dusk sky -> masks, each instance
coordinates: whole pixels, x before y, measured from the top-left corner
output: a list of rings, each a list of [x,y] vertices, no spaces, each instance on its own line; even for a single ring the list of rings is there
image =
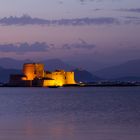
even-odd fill
[[[133,59],[140,59],[140,0],[21,0],[0,0],[0,57],[10,57],[18,59],[27,59],[40,60],[44,59],[57,58],[62,59],[67,61],[88,62],[90,59],[90,62],[94,61],[106,64],[111,65],[127,61]]]

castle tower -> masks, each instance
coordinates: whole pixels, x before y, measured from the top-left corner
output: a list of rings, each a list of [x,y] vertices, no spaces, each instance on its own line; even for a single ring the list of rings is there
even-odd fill
[[[74,79],[74,72],[67,72],[65,73],[66,83],[64,84],[76,84],[75,80]]]
[[[39,79],[44,77],[44,64],[36,63],[27,63],[23,65],[23,73],[27,78],[27,80],[33,80],[34,78],[38,78]]]

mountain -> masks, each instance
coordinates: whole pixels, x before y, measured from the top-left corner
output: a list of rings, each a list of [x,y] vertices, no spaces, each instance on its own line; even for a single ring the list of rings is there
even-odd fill
[[[114,66],[102,69],[98,71],[92,72],[96,75],[105,79],[122,79],[120,78],[129,79],[137,79],[137,77],[140,77],[140,59],[136,60],[132,60],[125,63],[123,63],[119,65]]]
[[[10,58],[0,58],[0,66],[7,69],[22,69],[24,63],[35,63],[33,62],[39,63],[43,63],[45,65],[45,69],[48,70],[54,70],[59,69],[70,70],[75,68],[75,67],[68,64],[59,59],[51,59],[39,61],[25,60],[17,60]]]
[[[75,67],[66,63],[59,59],[50,59],[42,61],[43,64],[45,64],[45,69],[48,70],[53,71],[57,69],[63,69],[67,71],[74,69]]]
[[[21,71],[24,63],[35,63],[33,62],[39,63],[43,63],[45,66],[45,70],[49,70],[52,71],[58,69],[63,69],[69,71],[67,70],[71,70],[75,68],[74,66],[69,65],[58,59],[50,59],[42,61],[34,61],[34,62],[30,60],[17,60],[10,58],[0,58],[0,82],[7,82],[9,79],[10,74],[20,74],[23,72]]]
[[[10,73],[11,74],[21,74],[21,71],[20,70],[12,69],[7,69],[0,67],[0,82],[8,82],[9,80]]]
[[[0,65],[2,68],[11,69],[22,69],[22,66],[24,62],[23,60],[17,60],[10,58],[0,58]]]
[[[75,74],[75,78],[76,82],[93,82],[101,80],[100,79],[100,78],[96,76],[85,70],[79,69],[75,69],[73,70]]]
[[[85,58],[87,59],[82,59],[76,60],[76,58],[73,62],[73,60],[67,60],[68,64],[76,66],[78,68],[83,68],[89,71],[94,71],[92,70],[96,71],[102,69],[106,67],[107,66],[105,65],[110,66],[110,64],[107,64],[103,62],[101,62],[97,60],[93,60],[90,58]]]
[[[129,80],[132,81],[137,80],[137,82],[140,78],[140,59],[136,60],[132,60],[122,64],[110,67],[105,68],[97,71],[95,71],[96,67],[94,70],[94,72],[90,73],[90,72],[86,70],[76,69],[76,67],[68,64],[59,59],[46,59],[48,60],[38,61],[33,61],[39,63],[44,63],[45,65],[45,70],[47,70],[52,71],[58,69],[63,69],[67,71],[74,69],[75,75],[75,79],[78,81],[88,82],[97,81],[101,79],[114,80],[120,80],[125,81]],[[0,82],[3,81],[4,81],[9,79],[9,75],[12,74],[19,73],[19,70],[21,70],[23,66],[24,62],[25,63],[33,62],[32,63],[34,62],[30,60],[17,60],[10,58],[0,58]],[[76,66],[78,67],[77,64]]]
[[[100,78],[97,78],[99,77],[93,75],[89,72],[85,70],[77,69],[72,70],[75,72],[75,80],[78,82],[92,82],[100,80]],[[7,69],[0,67],[0,82],[8,82],[9,80],[10,73],[11,74],[22,74],[22,71],[21,70],[11,69]]]

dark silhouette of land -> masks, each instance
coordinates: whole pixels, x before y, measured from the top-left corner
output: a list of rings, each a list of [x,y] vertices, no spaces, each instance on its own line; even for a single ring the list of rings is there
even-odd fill
[[[48,59],[46,60],[42,60],[41,63],[45,64],[45,69],[52,71],[53,70],[60,69],[69,70],[73,70],[75,73],[75,80],[78,82],[82,82],[86,83],[104,81],[121,81],[128,82],[126,81],[139,82],[140,80],[140,60],[132,60],[122,64],[115,66],[114,66],[99,70],[99,71],[90,72],[90,71],[83,69],[77,67],[79,66],[73,66],[59,59]],[[17,60],[10,58],[0,58],[0,82],[7,82],[10,74],[21,74],[21,69],[23,64],[27,62],[34,62],[31,60]]]

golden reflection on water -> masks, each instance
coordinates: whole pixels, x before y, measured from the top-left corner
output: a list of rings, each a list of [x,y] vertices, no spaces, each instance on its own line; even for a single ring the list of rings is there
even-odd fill
[[[38,123],[40,122],[35,122],[29,119],[28,118],[25,122],[24,127],[26,138],[27,137],[32,139],[34,136],[38,136],[40,135],[50,137],[53,139],[59,139],[59,140],[63,139],[64,135],[70,137],[68,138],[72,138],[73,137],[75,132],[75,128],[74,124],[69,124],[61,120],[60,121],[58,120],[50,123],[44,122]]]

